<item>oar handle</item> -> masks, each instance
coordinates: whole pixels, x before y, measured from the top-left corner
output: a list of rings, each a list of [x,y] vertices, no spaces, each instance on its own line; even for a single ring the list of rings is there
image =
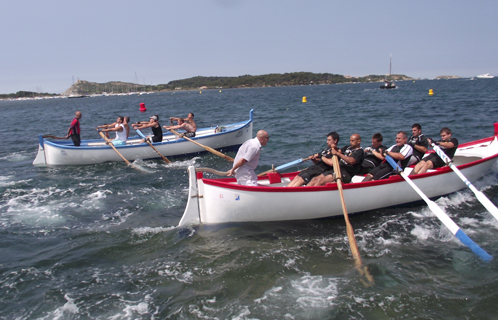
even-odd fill
[[[309,157],[301,159],[298,159],[293,161],[276,167],[258,174],[257,176],[262,176],[267,174],[271,172],[277,172],[283,170],[284,170],[293,166],[299,164],[312,158],[312,156],[309,156]]]
[[[448,165],[451,163],[452,163],[452,161],[438,145],[431,140],[431,142],[430,143],[433,149],[442,160]]]
[[[212,148],[201,144],[191,139],[190,138],[180,134],[174,130],[172,129],[167,129],[171,132],[179,137],[183,138],[197,145],[214,154],[223,158],[228,161],[232,162],[235,160],[234,159]]]

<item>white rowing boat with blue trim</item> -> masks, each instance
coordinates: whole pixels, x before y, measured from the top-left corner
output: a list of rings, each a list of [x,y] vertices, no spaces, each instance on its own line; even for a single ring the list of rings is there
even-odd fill
[[[212,224],[234,222],[252,222],[315,219],[343,215],[339,191],[336,183],[317,187],[285,187],[299,172],[285,173],[269,173],[258,178],[258,186],[237,186],[235,178],[212,179],[203,177],[203,173],[198,171],[195,167],[189,167],[189,193],[187,205],[179,226],[195,224]],[[401,205],[421,201],[421,197],[397,174],[388,179],[376,181],[362,182],[364,176],[354,176],[351,183],[343,184],[344,197],[348,213],[358,213],[386,207]],[[469,181],[474,182],[482,177],[493,168],[498,157],[498,123],[496,123],[494,136],[460,145],[455,154],[453,162]],[[409,177],[427,197],[434,198],[464,189],[467,185],[446,165],[445,167]],[[409,173],[412,168],[408,168],[404,171]]]
[[[58,141],[50,141],[40,135],[38,153],[32,165],[39,166],[80,165],[84,165],[115,161],[124,161],[116,152],[101,139],[91,140],[83,140],[78,148],[70,140]],[[253,110],[250,110],[250,120],[215,127],[197,129],[195,137],[190,139],[213,149],[226,151],[235,150],[244,142],[252,138],[253,126]],[[177,136],[165,131],[162,142],[151,143],[163,156],[168,157],[192,155],[207,152],[204,148],[183,138],[177,139]],[[160,156],[146,143],[140,143],[141,138],[137,136],[127,140],[126,145],[114,147],[129,161],[140,159],[154,159]]]

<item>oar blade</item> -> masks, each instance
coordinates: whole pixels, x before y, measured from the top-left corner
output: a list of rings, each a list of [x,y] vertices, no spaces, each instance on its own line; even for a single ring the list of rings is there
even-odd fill
[[[484,261],[489,261],[493,259],[494,258],[490,255],[480,247],[473,241],[460,229],[459,229],[455,235],[462,243],[468,247]]]
[[[480,257],[484,261],[488,261],[493,258],[469,238],[443,210],[434,202],[429,199],[403,171],[400,171],[401,175],[405,180],[419,195],[427,204],[429,208],[444,225],[465,245]],[[386,155],[386,160],[390,163],[393,168],[399,170],[399,168],[397,164],[392,157]]]

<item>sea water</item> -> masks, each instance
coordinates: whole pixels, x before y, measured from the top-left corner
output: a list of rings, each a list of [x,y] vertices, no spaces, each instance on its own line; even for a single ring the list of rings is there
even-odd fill
[[[227,170],[232,164],[212,154],[172,158],[171,165],[159,160],[134,161],[151,173],[135,170],[121,162],[81,166],[42,168],[31,165],[37,151],[38,134],[65,135],[76,110],[82,111],[82,139],[99,139],[95,126],[113,122],[119,116],[130,116],[132,121],[147,121],[151,114],[159,115],[161,125],[167,125],[171,116],[184,116],[193,111],[198,127],[213,127],[248,119],[250,109],[254,109],[254,133],[261,128],[270,134],[269,144],[263,147],[257,173],[306,156],[324,148],[327,132],[336,131],[341,135],[339,146],[347,145],[351,134],[360,133],[363,147],[370,145],[372,133],[382,132],[386,146],[394,144],[395,133],[401,130],[410,132],[412,123],[420,123],[426,136],[438,139],[440,128],[447,126],[461,143],[492,136],[498,102],[498,79],[473,80],[400,81],[396,90],[379,90],[379,84],[358,84],[169,92],[141,95],[23,101],[0,101],[0,291],[0,318],[9,319],[352,319],[480,319],[497,317],[498,311],[498,223],[479,203],[468,189],[438,199],[437,203],[480,246],[496,258],[485,264],[448,231],[422,202],[412,206],[374,210],[350,217],[362,259],[374,277],[375,286],[364,287],[354,266],[342,217],[329,219],[262,223],[244,223],[176,228],[187,202],[188,186],[186,168],[191,165]],[[498,203],[497,165],[475,185],[494,202]],[[142,101],[148,109],[145,114],[138,111]],[[306,162],[292,169],[297,170],[310,165]]]

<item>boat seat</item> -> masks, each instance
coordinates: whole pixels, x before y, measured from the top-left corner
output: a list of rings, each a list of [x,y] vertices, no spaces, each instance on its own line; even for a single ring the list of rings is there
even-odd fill
[[[269,181],[270,184],[281,183],[281,177],[280,173],[276,172],[271,172],[267,174]]]

